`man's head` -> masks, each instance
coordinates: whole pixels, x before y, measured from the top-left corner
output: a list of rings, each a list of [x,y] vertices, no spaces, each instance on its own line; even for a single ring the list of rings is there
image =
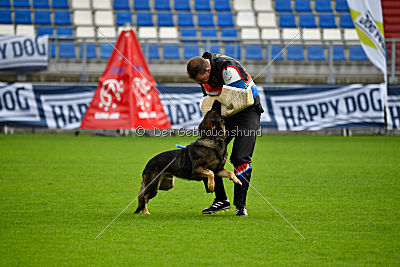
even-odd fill
[[[187,72],[188,76],[199,84],[203,84],[208,82],[211,70],[211,66],[208,60],[201,57],[193,57],[188,61],[187,66]]]

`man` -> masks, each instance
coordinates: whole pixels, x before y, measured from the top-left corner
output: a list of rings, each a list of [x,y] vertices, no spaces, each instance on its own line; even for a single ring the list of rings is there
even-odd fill
[[[246,203],[246,198],[252,171],[251,163],[256,139],[256,132],[259,128],[260,124],[260,116],[263,111],[255,84],[250,76],[237,60],[224,55],[213,54],[206,52],[200,57],[195,57],[190,59],[187,64],[187,70],[188,76],[200,85],[203,91],[204,96],[216,96],[220,95],[223,86],[226,85],[242,89],[251,88],[252,94],[254,98],[254,104],[230,116],[224,118],[228,135],[226,139],[227,144],[235,137],[230,160],[234,167],[235,174],[241,180],[242,185],[234,184],[234,202],[237,216],[247,216]],[[219,177],[215,177],[215,198],[213,203],[202,211],[203,214],[213,214],[219,211],[230,209],[230,203],[226,195],[222,179]]]

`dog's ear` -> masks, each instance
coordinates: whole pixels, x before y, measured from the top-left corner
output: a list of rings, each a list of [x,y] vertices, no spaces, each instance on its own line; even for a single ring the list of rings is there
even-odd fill
[[[221,103],[217,100],[216,99],[213,103],[212,110],[216,111],[217,113],[221,115]]]

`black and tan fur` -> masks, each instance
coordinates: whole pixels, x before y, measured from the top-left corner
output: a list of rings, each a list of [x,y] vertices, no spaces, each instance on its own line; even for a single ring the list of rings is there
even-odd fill
[[[221,113],[221,104],[217,101],[215,101],[211,110],[207,112],[199,126],[200,138],[186,147],[186,148],[168,151],[159,154],[152,158],[147,164],[142,174],[142,182],[140,191],[138,197],[138,206],[135,213],[139,213],[141,211],[145,214],[150,214],[147,207],[148,201],[157,195],[158,190],[170,190],[174,185],[174,177],[178,177],[198,181],[206,180],[209,191],[213,192],[215,184],[214,179],[215,176],[228,178],[232,180],[236,183],[241,184],[240,180],[236,177],[234,173],[224,168],[227,157],[227,146],[224,133],[225,129]]]

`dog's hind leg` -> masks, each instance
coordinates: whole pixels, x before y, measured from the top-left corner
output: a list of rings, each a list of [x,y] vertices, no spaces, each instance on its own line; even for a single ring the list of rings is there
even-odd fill
[[[158,173],[152,172],[145,172],[142,177],[143,177],[142,182],[141,188],[138,197],[138,206],[135,212],[135,213],[139,213],[141,211],[145,214],[150,214],[147,207],[147,203],[148,203],[150,199],[154,198],[157,194],[160,181],[160,176]]]
[[[143,178],[141,188],[138,195],[138,205],[136,211],[133,213],[138,213],[146,208],[147,204],[146,200],[145,199],[144,191],[146,186],[145,185],[145,175],[143,175]]]
[[[222,170],[218,172],[217,172],[216,176],[228,178],[231,180],[233,180],[233,182],[237,184],[242,185],[241,181],[239,180],[233,172],[225,169]]]

